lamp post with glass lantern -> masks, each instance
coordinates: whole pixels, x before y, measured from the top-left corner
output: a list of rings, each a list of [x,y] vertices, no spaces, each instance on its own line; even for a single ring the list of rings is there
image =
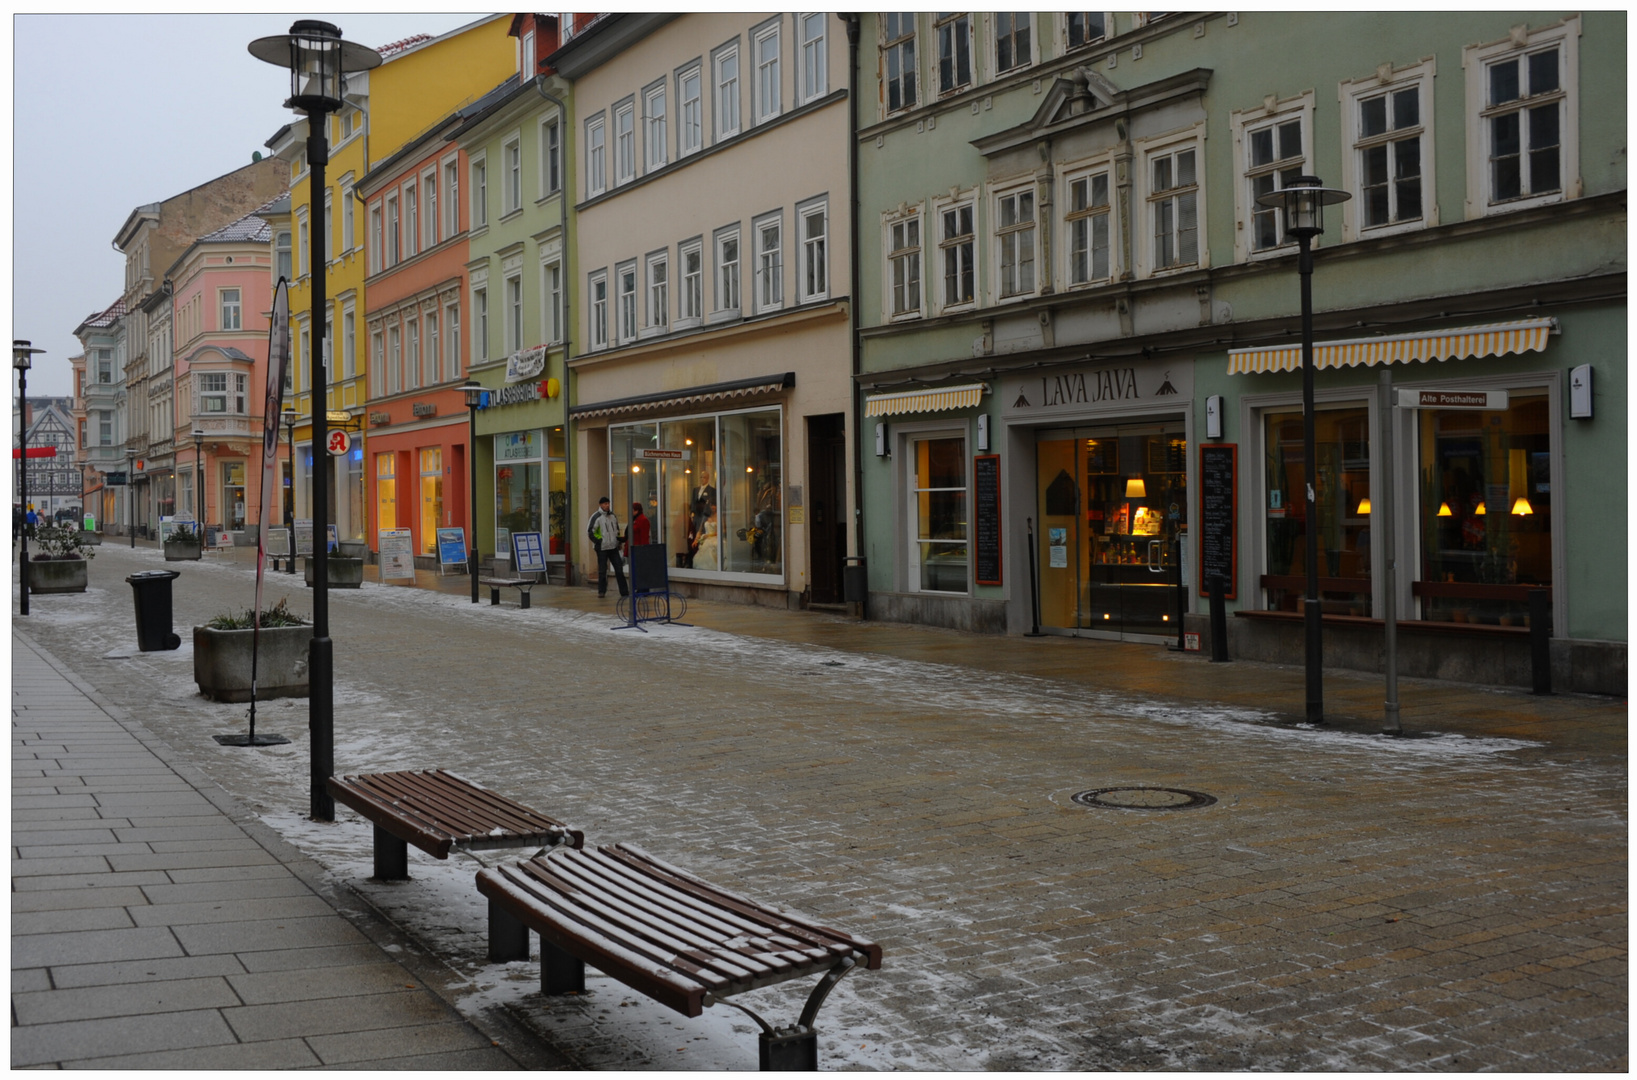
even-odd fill
[[[28,422],[26,400],[26,377],[32,363],[32,356],[46,350],[33,348],[30,341],[18,339],[13,342],[13,363],[18,375],[19,391],[19,493],[22,511],[22,525],[19,536],[19,557],[20,615],[30,614],[27,517],[28,509]]]
[[[1306,597],[1304,607],[1306,677],[1306,719],[1313,723],[1323,723],[1322,652],[1322,629],[1318,582],[1318,542],[1316,504],[1316,468],[1313,339],[1311,280],[1313,267],[1311,241],[1323,231],[1323,206],[1343,202],[1351,197],[1346,191],[1325,188],[1319,178],[1305,175],[1292,178],[1283,189],[1257,196],[1257,204],[1282,210],[1286,234],[1298,239],[1301,312],[1303,429],[1304,445]]]
[[[134,550],[135,544],[135,510],[133,494],[134,488],[135,450],[128,447],[127,452],[127,465],[125,485],[125,496],[127,504],[127,515],[129,546]]]
[[[468,456],[470,461],[469,512],[471,531],[471,542],[469,546],[469,568],[471,592],[471,602],[475,604],[479,602],[479,582],[477,532],[477,463],[475,417],[481,404],[484,387],[476,381],[470,379],[462,385],[469,416]]]
[[[329,147],[327,126],[329,115],[342,109],[345,74],[370,70],[381,63],[381,55],[367,47],[342,40],[339,27],[319,20],[298,20],[287,34],[260,38],[248,45],[251,54],[262,61],[289,69],[292,89],[285,106],[308,117],[307,155],[310,199],[315,208],[325,190]],[[329,636],[327,556],[328,494],[327,462],[314,469],[313,486],[314,543],[313,628],[309,657],[310,717],[310,812],[315,820],[334,821],[334,802],[325,785],[334,768],[333,644]],[[318,266],[312,274],[311,309],[321,345],[311,352],[313,449],[327,446],[327,377],[322,332],[327,311],[327,234],[324,215],[314,212],[311,222],[311,251],[317,255]]]
[[[286,427],[289,450],[288,466],[290,471],[289,481],[283,494],[284,516],[288,537],[288,544],[285,560],[286,573],[295,574],[293,516],[293,481],[296,465],[293,434],[298,415],[292,407],[281,410],[281,417]]]

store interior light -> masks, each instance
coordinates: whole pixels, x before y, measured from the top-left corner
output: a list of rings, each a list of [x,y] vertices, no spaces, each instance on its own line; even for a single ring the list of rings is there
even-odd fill
[[[1475,516],[1486,516],[1486,505],[1484,502],[1480,502],[1475,509]]]
[[[1140,477],[1134,477],[1127,480],[1125,494],[1125,498],[1135,499],[1146,498],[1146,492],[1145,481]]]
[[[641,466],[633,464],[631,468],[632,474],[639,474],[641,471]]]
[[[1449,517],[1453,516],[1452,511],[1447,501],[1441,503],[1436,516],[1441,517]]]
[[[1372,511],[1372,505],[1369,497],[1365,496],[1360,501],[1357,508],[1357,514],[1360,516],[1369,515]]]
[[[1511,514],[1516,515],[1533,515],[1532,507],[1526,498],[1520,496],[1514,503],[1511,510]]]

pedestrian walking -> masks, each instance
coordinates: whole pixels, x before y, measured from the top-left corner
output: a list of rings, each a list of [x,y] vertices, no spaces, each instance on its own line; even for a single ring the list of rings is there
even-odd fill
[[[620,549],[622,541],[618,520],[611,508],[611,499],[604,495],[599,501],[599,506],[588,522],[587,534],[597,555],[598,571],[598,597],[605,597],[607,593],[607,573],[610,563],[613,568],[621,598],[629,595]]]
[[[26,534],[32,539],[36,534],[37,528],[39,521],[39,517],[32,504],[28,508],[25,519],[26,529]]]
[[[628,559],[630,555],[630,548],[649,545],[651,541],[651,521],[645,514],[642,504],[638,502],[633,502],[631,523],[627,531],[628,543],[626,553]]]

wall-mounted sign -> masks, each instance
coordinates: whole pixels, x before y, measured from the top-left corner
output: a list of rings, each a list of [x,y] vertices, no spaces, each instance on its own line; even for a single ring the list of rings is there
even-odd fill
[[[980,455],[974,458],[974,502],[976,582],[983,585],[1001,585],[1002,580],[1001,502],[1000,461],[999,455]]]
[[[506,382],[510,384],[537,377],[544,369],[548,350],[544,345],[533,348],[519,351],[508,357],[507,363]]]
[[[536,401],[548,397],[547,383],[552,380],[541,380],[537,382],[530,382],[488,390],[483,393],[480,408],[484,409],[502,406]]]
[[[1220,575],[1225,579],[1224,595],[1228,600],[1236,597],[1237,445],[1231,442],[1200,445],[1200,536],[1201,548],[1199,588],[1201,596],[1209,596],[1210,578]]]
[[[426,402],[416,402],[412,404],[412,415],[419,417],[430,417],[437,415],[437,407],[434,403]]]
[[[683,449],[661,449],[643,448],[638,451],[638,457],[642,460],[690,460],[691,451]]]
[[[351,436],[349,432],[342,430],[334,430],[327,433],[326,440],[326,449],[331,456],[344,456],[351,448]]]
[[[1397,403],[1399,408],[1425,408],[1447,410],[1506,410],[1509,406],[1509,392],[1504,390],[1423,390],[1399,388],[1397,392]]]
[[[368,414],[369,423],[376,425],[385,425],[392,423],[392,417],[390,413],[384,412],[372,412]]]
[[[1180,410],[1193,396],[1193,365],[1165,360],[1141,360],[1094,365],[1084,365],[1001,377],[998,393],[1003,415],[1010,419],[1051,419],[1056,414],[1108,411],[1131,405],[1172,406]]]

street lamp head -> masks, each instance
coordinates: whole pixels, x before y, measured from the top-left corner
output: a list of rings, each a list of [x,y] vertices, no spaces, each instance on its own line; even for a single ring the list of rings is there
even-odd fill
[[[28,371],[32,365],[31,357],[35,354],[43,353],[47,350],[32,348],[30,340],[14,339],[13,346],[13,359],[14,369],[21,371]]]
[[[287,67],[291,74],[291,94],[285,106],[311,116],[327,114],[341,109],[345,74],[373,69],[383,61],[374,49],[342,40],[340,29],[331,23],[315,20],[299,20],[292,25],[288,34],[259,38],[248,45],[251,55],[275,66]]]
[[[464,392],[466,406],[470,409],[476,409],[481,405],[482,397],[485,387],[480,383],[474,380],[468,380],[461,387]]]
[[[192,439],[195,444],[196,448],[200,447],[205,437],[205,433],[201,430],[195,429],[191,434]]]
[[[1340,203],[1352,198],[1347,191],[1324,188],[1322,180],[1314,176],[1300,175],[1290,179],[1283,188],[1255,197],[1259,205],[1282,210],[1284,215],[1285,233],[1293,237],[1313,237],[1323,232],[1323,206]]]

